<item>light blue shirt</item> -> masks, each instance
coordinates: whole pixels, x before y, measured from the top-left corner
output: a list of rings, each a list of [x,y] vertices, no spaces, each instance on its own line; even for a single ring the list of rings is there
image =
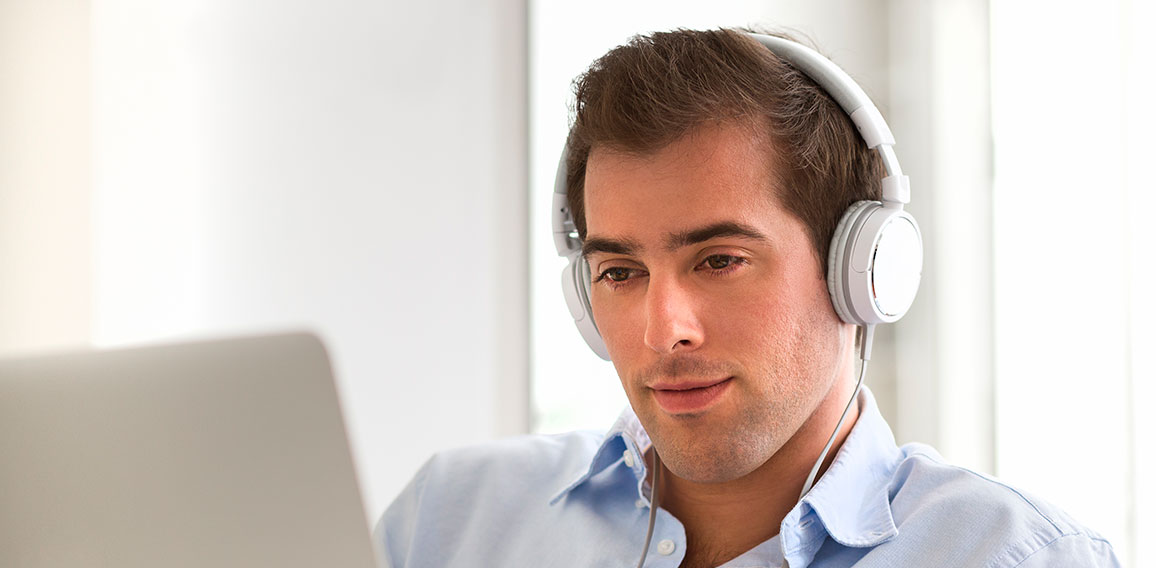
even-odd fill
[[[651,442],[634,414],[627,409],[607,434],[584,432],[550,436],[527,436],[435,455],[383,515],[374,537],[384,547],[386,564],[395,568],[442,567],[634,567],[640,557],[648,522],[650,490],[643,457]],[[780,534],[722,565],[727,568],[780,567],[784,553],[791,567],[894,566],[1078,567],[1119,565],[1109,542],[1055,507],[989,477],[947,463],[930,447],[916,443],[898,447],[867,388],[859,399],[860,417],[826,473],[781,523]],[[683,561],[687,543],[683,525],[660,506],[645,566],[675,568]]]

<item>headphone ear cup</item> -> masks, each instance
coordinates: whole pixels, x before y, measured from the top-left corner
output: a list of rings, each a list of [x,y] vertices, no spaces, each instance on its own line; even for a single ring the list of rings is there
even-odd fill
[[[589,291],[590,273],[588,264],[582,257],[580,252],[577,251],[567,256],[568,264],[562,269],[561,282],[566,303],[575,324],[584,340],[594,353],[604,360],[610,361],[608,352],[594,321],[589,300]]]
[[[867,323],[857,318],[848,298],[845,271],[849,269],[845,260],[848,256],[848,249],[853,241],[850,235],[857,223],[861,224],[862,213],[869,207],[879,203],[874,201],[859,201],[852,204],[843,214],[833,234],[828,255],[827,280],[828,288],[834,309],[843,322],[861,326]]]
[[[888,207],[877,201],[861,201],[854,204],[844,213],[833,236],[828,261],[828,287],[835,310],[844,322],[861,325],[895,322],[905,314],[914,300],[921,277],[922,261],[922,243],[918,225],[910,214],[897,207]]]

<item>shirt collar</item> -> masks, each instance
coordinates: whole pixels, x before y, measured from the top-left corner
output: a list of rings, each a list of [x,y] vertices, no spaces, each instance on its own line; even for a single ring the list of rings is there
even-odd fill
[[[870,547],[892,538],[898,534],[891,511],[888,486],[900,456],[890,429],[880,413],[870,390],[865,385],[858,398],[859,417],[829,468],[810,491],[788,514],[781,526],[782,549],[792,565],[808,565],[828,535],[841,544],[850,547]],[[550,503],[554,504],[595,475],[613,466],[630,467],[638,483],[640,498],[649,499],[644,457],[652,442],[629,406],[622,413],[607,434],[585,471],[578,472],[569,484],[552,497]]]
[[[646,478],[647,469],[644,458],[651,445],[651,440],[629,405],[621,414],[607,433],[586,470],[579,473],[571,482],[552,497],[549,503],[553,505],[592,477],[614,465],[620,464],[624,467],[629,467],[637,480],[640,499],[649,500],[649,488]]]
[[[805,497],[788,513],[781,526],[783,550],[791,565],[808,565],[827,536],[847,547],[873,547],[898,535],[890,505],[889,484],[901,457],[890,428],[880,413],[870,389],[864,387],[858,398],[859,416],[855,425],[843,443],[832,464]]]

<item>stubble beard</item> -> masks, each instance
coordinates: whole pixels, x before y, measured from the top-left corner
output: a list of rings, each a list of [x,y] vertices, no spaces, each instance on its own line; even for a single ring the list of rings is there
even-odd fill
[[[742,405],[736,412],[725,415],[716,415],[709,411],[697,416],[674,417],[667,415],[650,399],[642,409],[635,405],[639,418],[667,469],[680,478],[697,483],[724,483],[748,475],[772,458],[790,439],[807,419],[809,402],[799,391],[786,388],[780,377],[765,378],[763,384],[780,392],[752,393],[740,374],[728,396]]]
[[[783,331],[765,337],[761,352],[774,354],[759,366],[747,369],[736,363],[709,360],[700,355],[690,354],[663,358],[629,379],[628,398],[666,468],[681,479],[702,483],[724,483],[746,476],[770,460],[794,437],[800,432],[839,383],[839,375],[848,345],[841,336],[840,325],[825,294],[815,307],[804,312],[810,316]],[[728,413],[715,408],[695,416],[670,416],[661,409],[646,386],[656,377],[705,378],[733,377],[728,402],[739,407]],[[780,337],[791,337],[786,346],[778,344]]]
[[[724,483],[746,476],[770,460],[795,436],[800,432],[836,386],[843,351],[836,326],[829,333],[817,335],[825,342],[822,346],[808,345],[807,334],[797,334],[787,350],[761,368],[743,369],[692,355],[660,361],[640,374],[633,382],[642,401],[630,401],[666,468],[679,478],[698,483]],[[672,377],[684,375],[701,378],[731,376],[735,382],[727,396],[740,407],[733,413],[720,413],[712,408],[701,415],[674,417],[661,410],[644,385],[655,376]],[[809,321],[809,325],[822,325],[817,321]]]

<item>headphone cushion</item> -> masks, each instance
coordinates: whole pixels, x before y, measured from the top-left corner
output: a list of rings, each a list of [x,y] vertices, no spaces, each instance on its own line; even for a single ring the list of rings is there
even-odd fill
[[[827,285],[834,309],[842,321],[856,325],[862,325],[866,323],[856,316],[847,294],[847,259],[855,240],[852,231],[860,225],[861,220],[867,212],[881,206],[879,201],[863,200],[854,203],[844,212],[833,234],[828,254],[827,275]]]
[[[610,361],[608,351],[594,321],[589,300],[589,267],[579,250],[568,256],[568,264],[562,269],[561,282],[566,303],[574,322],[585,342],[601,358]]]

